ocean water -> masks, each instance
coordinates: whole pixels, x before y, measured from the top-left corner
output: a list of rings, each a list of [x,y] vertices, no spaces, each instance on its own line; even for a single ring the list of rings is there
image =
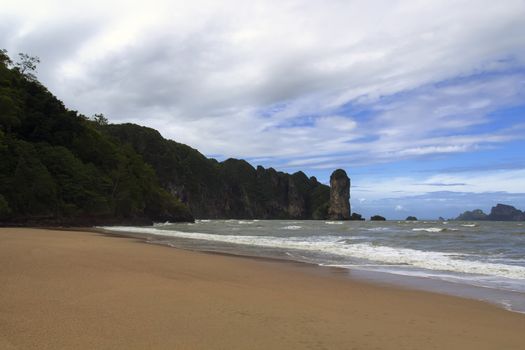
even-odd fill
[[[102,227],[109,232],[126,232],[145,236],[150,242],[188,249],[292,260],[325,266],[338,267],[369,278],[415,287],[480,299],[495,303],[515,312],[525,312],[525,224],[517,222],[393,221],[377,222],[339,221],[223,220],[198,220],[194,223],[164,223],[146,227]]]

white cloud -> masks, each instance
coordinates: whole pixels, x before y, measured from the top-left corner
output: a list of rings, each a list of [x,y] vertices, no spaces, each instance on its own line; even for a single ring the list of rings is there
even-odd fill
[[[525,194],[525,169],[489,171],[457,173],[446,173],[431,175],[425,178],[418,178],[406,176],[379,178],[376,176],[367,176],[363,178],[352,178],[352,184],[358,186],[352,189],[353,196],[363,196],[369,199],[379,199],[387,197],[398,198],[421,195],[441,190],[446,191],[452,189],[456,192],[475,193],[505,192],[510,193],[520,193]]]
[[[157,128],[167,137],[186,143],[208,154],[270,159],[266,164],[317,169],[391,161],[428,155],[471,151],[522,137],[523,130],[472,131],[475,127],[492,122],[490,112],[525,101],[525,77],[515,69],[525,67],[525,2],[517,0],[499,2],[486,0],[430,1],[203,1],[119,1],[65,2],[56,0],[37,3],[31,1],[3,2],[0,22],[7,23],[0,39],[11,52],[24,51],[41,56],[40,78],[68,105],[88,115],[103,112],[114,122],[131,121]],[[348,104],[358,111],[344,112]],[[370,112],[366,117],[359,116],[359,111]]]

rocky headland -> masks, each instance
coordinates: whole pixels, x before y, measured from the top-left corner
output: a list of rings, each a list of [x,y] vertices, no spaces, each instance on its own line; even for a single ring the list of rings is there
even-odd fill
[[[245,160],[231,158],[221,162],[206,157],[197,150],[172,140],[165,139],[154,129],[133,124],[117,124],[105,126],[104,131],[120,142],[129,145],[155,170],[161,186],[187,206],[196,219],[327,219],[330,205],[330,187],[321,183],[314,177],[309,177],[301,171],[291,174],[260,166],[254,167]],[[334,209],[343,204],[343,200],[334,205]]]
[[[116,225],[145,225],[160,221],[192,221],[196,219],[329,219],[346,220],[356,217],[350,217],[350,180],[344,170],[338,169],[331,176],[330,187],[300,171],[290,174],[260,166],[255,167],[244,160],[231,158],[221,162],[205,156],[197,150],[172,140],[165,139],[157,130],[133,124],[110,124],[102,114],[88,117],[69,109],[39,82],[29,78],[10,65],[10,59],[4,51],[0,51],[0,193],[0,225],[65,226]]]

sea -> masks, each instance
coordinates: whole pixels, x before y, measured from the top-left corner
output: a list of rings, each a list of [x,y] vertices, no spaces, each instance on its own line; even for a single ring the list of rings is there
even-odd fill
[[[143,237],[147,242],[191,250],[276,259],[283,259],[337,269],[352,278],[453,295],[491,302],[511,311],[525,313],[525,222],[494,222],[486,221],[474,222],[446,221],[344,221],[282,220],[196,220],[196,223],[159,223],[152,226],[121,226],[99,227],[107,232],[121,234],[125,233]]]

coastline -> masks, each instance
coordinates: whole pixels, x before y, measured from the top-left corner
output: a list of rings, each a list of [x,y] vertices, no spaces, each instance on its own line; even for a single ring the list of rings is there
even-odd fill
[[[74,349],[211,348],[284,348],[288,349],[319,348],[384,348],[519,349],[524,343],[525,315],[507,311],[487,303],[439,294],[366,282],[341,273],[340,269],[316,268],[307,264],[188,251],[155,244],[140,244],[142,238],[103,233],[97,230],[1,228],[0,236],[0,281],[4,287],[0,288],[0,349]]]
[[[99,227],[93,228],[105,234],[136,238],[152,244],[158,244],[191,251],[300,263],[320,269],[339,270],[340,274],[353,279],[402,288],[421,290],[488,302],[511,311],[525,314],[525,290],[519,280],[515,281],[506,276],[514,266],[504,265],[485,264],[474,261],[474,266],[467,261],[450,259],[441,250],[434,251],[434,247],[411,247],[407,249],[391,249],[392,245],[385,251],[369,245],[378,238],[367,234],[369,231],[380,232],[382,238],[386,236],[383,232],[394,232],[400,228],[367,223],[363,223],[361,228],[353,226],[348,227],[341,222],[320,222],[306,229],[303,221],[228,220],[224,221],[197,220],[195,224],[157,224],[152,227]],[[447,237],[447,232],[459,233],[461,229],[470,231],[460,232],[465,237],[469,237],[474,230],[479,230],[478,225],[444,225],[439,223],[422,221],[417,223],[414,227],[401,227],[402,236],[394,238],[399,241],[407,234],[409,241],[413,238],[411,232],[415,232],[423,238],[433,240],[441,231],[446,233],[440,237],[449,245],[454,244],[456,253],[459,257],[465,253],[461,247],[461,242],[449,241],[452,236]],[[308,241],[308,235],[316,236],[325,229],[326,225],[336,225],[340,229],[335,239],[330,239],[330,235],[325,236],[328,245],[320,246],[317,240]],[[352,252],[347,252],[339,243],[354,239],[367,241],[363,244],[354,244]],[[483,225],[483,237],[488,237],[487,232],[497,231],[502,228]],[[269,238],[262,234],[263,240],[258,242],[256,237],[267,231],[275,232]],[[278,238],[287,236],[287,230],[292,230],[291,239],[287,241]],[[301,242],[297,242],[294,237],[307,237]],[[313,251],[323,251],[321,255],[309,254]],[[355,256],[366,257],[367,261],[355,259]],[[489,269],[480,273],[480,269]]]

